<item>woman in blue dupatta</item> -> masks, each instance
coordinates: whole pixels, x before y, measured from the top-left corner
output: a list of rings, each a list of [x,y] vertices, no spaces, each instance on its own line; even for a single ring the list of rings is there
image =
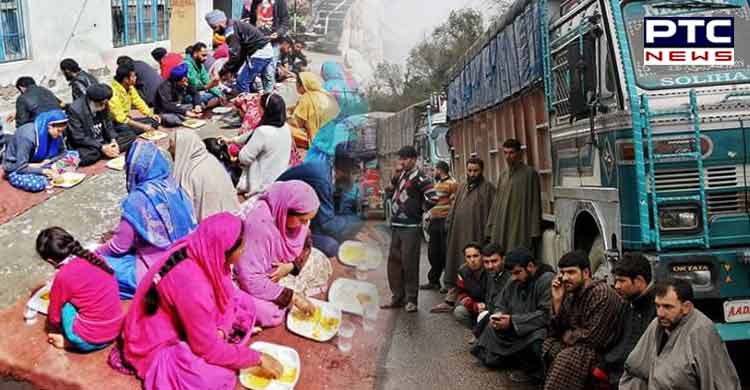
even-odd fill
[[[322,64],[321,75],[324,81],[324,89],[330,93],[336,100],[340,109],[339,115],[322,127],[314,138],[304,161],[323,161],[331,165],[337,144],[353,140],[357,137],[350,123],[345,123],[345,119],[355,116],[359,116],[368,112],[368,103],[364,92],[340,63],[329,61]]]
[[[6,147],[3,158],[3,167],[6,177],[12,186],[30,192],[39,192],[44,190],[49,186],[49,181],[58,176],[58,172],[50,166],[65,155],[65,146],[63,140],[63,135],[68,120],[63,110],[52,110],[38,115],[34,121],[19,127]]]
[[[128,194],[122,205],[122,218],[112,237],[97,252],[104,257],[116,272],[122,293],[124,285],[132,285],[134,292],[137,283],[155,261],[159,260],[160,254],[178,240],[193,231],[196,225],[191,201],[178,185],[171,175],[171,166],[164,153],[152,143],[143,141],[136,141],[126,155],[126,186]],[[128,278],[120,278],[121,274]]]

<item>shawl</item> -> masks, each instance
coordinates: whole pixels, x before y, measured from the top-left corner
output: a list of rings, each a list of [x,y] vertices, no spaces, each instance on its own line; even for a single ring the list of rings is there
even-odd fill
[[[179,187],[174,179],[170,177],[170,163],[156,146],[152,143],[140,141],[136,141],[131,147],[126,157],[126,179],[128,195],[122,204],[122,215],[133,227],[140,237],[153,246],[164,249],[193,230],[196,224],[190,200]]]
[[[313,140],[320,129],[322,127],[338,116],[340,112],[338,104],[333,96],[324,90],[315,75],[309,72],[301,72],[299,75],[305,93],[300,96],[298,103],[293,115],[305,121],[309,141]]]
[[[220,212],[238,212],[239,204],[231,179],[222,165],[215,157],[210,154],[198,135],[193,132],[180,131],[172,134],[175,147],[175,163],[173,175],[182,189],[191,200],[196,219],[200,221],[213,214]]]

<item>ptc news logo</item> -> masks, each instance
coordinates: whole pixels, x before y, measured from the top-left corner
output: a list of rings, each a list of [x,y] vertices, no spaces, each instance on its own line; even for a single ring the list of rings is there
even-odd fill
[[[735,58],[734,51],[734,22],[733,17],[645,17],[644,65],[690,65],[713,66],[719,65],[728,66],[734,65]]]

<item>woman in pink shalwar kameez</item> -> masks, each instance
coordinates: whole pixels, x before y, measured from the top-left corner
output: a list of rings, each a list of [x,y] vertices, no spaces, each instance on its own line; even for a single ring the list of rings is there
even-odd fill
[[[176,243],[165,257],[153,265],[140,284],[125,321],[123,332],[123,347],[125,360],[132,366],[143,381],[145,389],[235,389],[238,370],[251,367],[269,370],[276,378],[281,372],[281,365],[272,357],[252,350],[248,346],[255,319],[255,309],[251,298],[233,285],[231,281],[230,265],[238,259],[244,243],[242,220],[228,213],[220,213],[203,220],[196,231]]]
[[[282,324],[287,308],[292,305],[307,313],[312,314],[315,308],[306,297],[280,285],[278,281],[285,276],[300,271],[293,263],[303,250],[309,231],[309,222],[316,214],[320,204],[317,196],[312,187],[301,181],[274,182],[261,196],[244,218],[245,224],[245,248],[235,268],[237,279],[241,289],[253,296],[256,309],[256,322],[263,327],[273,327]]]

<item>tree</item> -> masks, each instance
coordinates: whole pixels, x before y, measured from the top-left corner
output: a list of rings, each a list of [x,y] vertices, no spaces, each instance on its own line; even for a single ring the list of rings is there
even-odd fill
[[[395,64],[385,63],[378,65],[369,97],[371,106],[374,110],[387,111],[396,111],[428,98],[432,92],[442,91],[444,85],[449,81],[450,71],[460,57],[466,53],[473,43],[481,37],[483,30],[483,18],[479,11],[472,9],[463,9],[451,12],[447,21],[435,28],[431,34],[424,39],[411,50],[404,69]]]
[[[503,15],[512,5],[516,0],[489,0],[489,4],[488,6],[490,11],[499,17]]]

